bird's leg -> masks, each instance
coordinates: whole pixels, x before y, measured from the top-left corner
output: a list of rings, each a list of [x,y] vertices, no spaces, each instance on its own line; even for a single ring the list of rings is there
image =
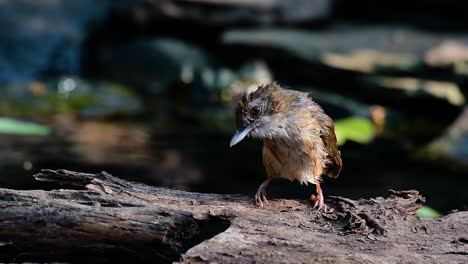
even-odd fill
[[[322,211],[326,209],[326,204],[325,206],[323,194],[321,189],[320,184],[316,184],[316,188],[317,196],[313,195],[312,194],[310,200],[314,201],[314,207],[312,208]]]
[[[265,190],[266,188],[269,184],[271,182],[272,178],[268,177],[259,187],[257,191],[255,196],[255,200],[256,204],[263,208],[264,207],[263,203],[268,204],[268,200],[266,198],[266,194]]]

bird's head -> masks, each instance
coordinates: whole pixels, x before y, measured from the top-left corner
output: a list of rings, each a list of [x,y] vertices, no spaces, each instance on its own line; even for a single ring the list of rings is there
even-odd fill
[[[231,147],[243,140],[247,136],[255,138],[264,138],[272,135],[275,126],[278,122],[279,118],[278,114],[281,110],[281,102],[285,102],[283,98],[281,98],[284,90],[276,83],[273,83],[261,86],[256,90],[250,93],[244,93],[239,100],[235,108],[236,124],[238,129],[232,138],[230,144]]]

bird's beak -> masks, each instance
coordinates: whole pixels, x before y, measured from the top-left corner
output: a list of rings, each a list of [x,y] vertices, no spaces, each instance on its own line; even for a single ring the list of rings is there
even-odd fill
[[[252,124],[244,128],[237,130],[236,132],[231,139],[230,143],[230,147],[234,146],[235,145],[241,141],[247,136],[249,132],[255,128],[256,127]]]

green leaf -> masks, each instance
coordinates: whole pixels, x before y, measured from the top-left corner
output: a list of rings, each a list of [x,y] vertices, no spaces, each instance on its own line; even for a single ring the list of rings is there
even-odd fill
[[[339,120],[335,122],[335,133],[337,137],[337,141],[338,145],[342,145],[348,140],[363,144],[371,141],[373,137],[374,133],[372,123],[368,119],[362,118],[350,117],[352,118],[347,118]]]
[[[30,122],[21,121],[10,118],[0,118],[0,133],[4,134],[23,135],[34,135],[43,136],[47,135],[50,131],[48,127],[37,124]]]
[[[416,211],[416,215],[421,218],[435,218],[440,216],[440,213],[433,209],[427,206],[423,206]]]

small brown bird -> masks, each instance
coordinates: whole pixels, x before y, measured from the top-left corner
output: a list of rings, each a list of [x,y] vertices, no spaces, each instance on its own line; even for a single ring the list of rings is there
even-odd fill
[[[260,186],[255,196],[256,203],[261,206],[268,203],[265,194],[265,189],[274,177],[282,177],[292,181],[296,180],[303,184],[311,183],[316,185],[317,196],[312,195],[310,199],[314,201],[314,208],[321,210],[325,209],[323,194],[320,187],[321,175],[325,174],[333,178],[338,177],[342,168],[341,156],[336,144],[336,138],[332,119],[323,111],[321,107],[310,98],[307,93],[283,88],[275,82],[260,87],[251,93],[244,93],[237,104],[235,109],[236,121],[238,130],[232,138],[230,143],[231,147],[238,143],[247,136],[263,141],[263,161],[267,174],[267,178]]]

